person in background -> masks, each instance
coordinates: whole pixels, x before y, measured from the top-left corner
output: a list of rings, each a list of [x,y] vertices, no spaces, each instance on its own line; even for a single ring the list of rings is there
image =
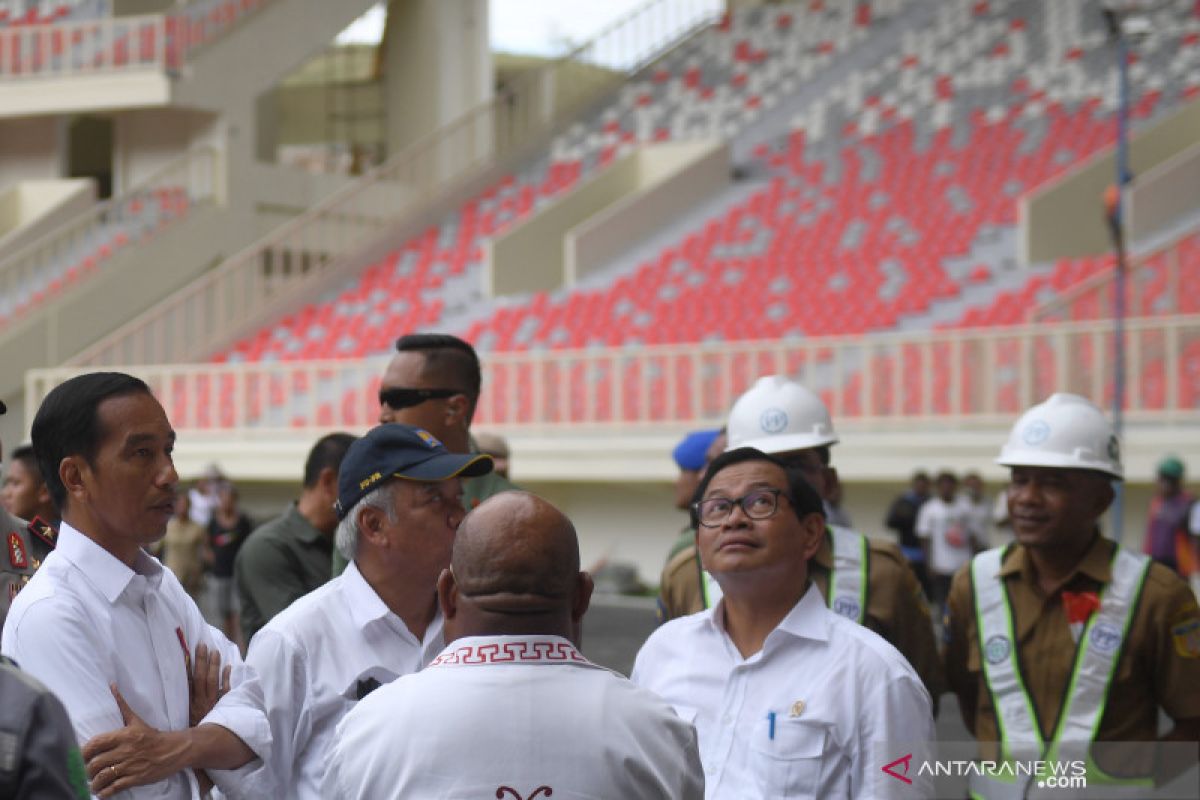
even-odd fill
[[[207,527],[214,511],[219,502],[219,489],[225,478],[219,467],[215,462],[207,467],[194,486],[188,493],[190,502],[189,513],[192,519],[198,524]]]
[[[983,535],[972,528],[971,516],[958,493],[958,478],[950,471],[941,471],[935,479],[935,496],[923,504],[917,518],[917,534],[925,548],[933,592],[932,601],[939,610],[944,610],[951,582],[955,573],[968,562],[973,554],[986,547]]]
[[[422,428],[438,439],[450,452],[464,454],[481,452],[471,436],[470,427],[480,398],[482,377],[478,355],[470,343],[452,335],[429,333],[412,333],[400,337],[395,344],[396,351],[383,374],[380,391],[380,423],[398,422]],[[518,488],[499,473],[490,473],[464,481],[464,507],[468,511],[490,496]],[[334,550],[332,571],[335,576],[341,573],[347,563],[341,553]]]
[[[932,588],[925,551],[916,532],[917,519],[920,509],[931,497],[931,481],[928,473],[923,470],[917,470],[912,476],[909,488],[893,500],[885,519],[885,526],[896,533],[898,545],[911,566],[927,596],[932,596]]]
[[[337,520],[335,509],[339,469],[348,449],[357,437],[340,431],[322,437],[311,448],[305,462],[300,497],[281,516],[269,521],[253,531],[238,553],[234,563],[234,574],[239,599],[242,633],[249,645],[258,630],[297,599],[327,582],[331,575],[331,557]]]
[[[700,478],[707,463],[709,449],[717,438],[724,438],[724,429],[707,429],[688,433],[677,445],[672,452],[672,457],[678,467],[678,474],[674,486],[674,507],[678,510],[687,512]],[[681,551],[694,543],[695,531],[689,522],[681,530],[679,535],[669,550],[666,560],[667,564]]]
[[[967,512],[970,523],[970,528],[977,534],[980,548],[990,547],[991,539],[990,533],[992,514],[992,503],[985,495],[984,482],[977,472],[971,471],[964,474],[962,481],[962,493],[959,498]]]
[[[213,564],[213,556],[209,543],[208,531],[190,518],[189,494],[180,492],[175,499],[174,515],[167,524],[166,533],[162,541],[162,559],[165,566],[173,572],[189,595],[198,602],[204,587],[206,572]]]
[[[494,464],[494,472],[505,479],[509,479],[510,449],[507,440],[501,435],[489,432],[476,432],[474,436],[476,447],[479,453],[491,456]]]
[[[333,738],[321,797],[325,800],[393,800],[441,797],[533,798],[538,797],[700,800],[704,797],[703,774],[692,726],[675,715],[661,698],[586,660],[578,650],[582,621],[592,593],[592,579],[580,569],[577,535],[569,519],[548,503],[527,493],[505,493],[487,500],[465,519],[455,536],[451,565],[440,573],[438,593],[447,646],[429,666],[377,690],[346,715]]]
[[[1158,463],[1156,471],[1156,491],[1149,508],[1144,550],[1152,558],[1187,578],[1198,566],[1194,563],[1194,553],[1188,533],[1188,515],[1195,498],[1183,489],[1185,466],[1179,458],[1169,454]]]
[[[11,514],[41,527],[49,526],[52,530],[57,530],[60,520],[38,466],[31,446],[25,445],[15,449],[10,457],[4,479],[2,494],[4,508]]]
[[[239,550],[251,533],[253,525],[248,516],[241,512],[238,503],[238,492],[235,486],[227,481],[222,481],[217,488],[218,502],[208,526],[209,542],[213,555],[211,572],[209,576],[210,594],[212,598],[212,611],[219,627],[233,641],[245,645],[241,638],[238,614],[238,601],[234,580],[234,563]]]

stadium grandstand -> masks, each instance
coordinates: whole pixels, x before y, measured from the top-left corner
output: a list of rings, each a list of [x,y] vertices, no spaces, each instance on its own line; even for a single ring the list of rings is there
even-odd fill
[[[241,483],[252,508],[289,497],[310,443],[328,430],[363,431],[377,420],[379,382],[395,337],[418,329],[455,333],[474,343],[484,363],[484,390],[473,428],[505,434],[512,446],[514,480],[552,499],[577,521],[586,560],[628,560],[652,583],[679,523],[669,506],[670,448],[683,432],[716,423],[759,374],[786,372],[820,393],[835,417],[847,507],[861,531],[882,535],[885,504],[915,468],[977,470],[994,483],[1003,475],[991,462],[1016,415],[1055,390],[1075,391],[1111,408],[1119,382],[1114,313],[1119,274],[1101,195],[1115,181],[1119,119],[1128,116],[1132,181],[1123,193],[1121,220],[1128,251],[1124,308],[1126,539],[1140,539],[1156,461],[1165,451],[1200,452],[1200,4],[1190,0],[943,0],[810,0],[794,3],[650,0],[556,59],[518,59],[489,50],[486,0],[390,0],[379,44],[338,44],[336,35],[375,4],[369,0],[0,0],[0,396],[9,404],[4,440],[22,441],[41,396],[78,370],[128,369],[152,383],[180,435],[178,462],[186,479],[214,460]],[[1128,103],[1122,108],[1111,19],[1136,22],[1127,44]]]

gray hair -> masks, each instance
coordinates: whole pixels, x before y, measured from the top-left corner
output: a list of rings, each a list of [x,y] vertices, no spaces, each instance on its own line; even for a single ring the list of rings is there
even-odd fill
[[[394,523],[398,521],[398,516],[395,511],[393,497],[397,482],[393,480],[385,483],[373,489],[356,503],[339,523],[335,535],[335,543],[338,550],[348,561],[353,561],[357,553],[360,530],[358,521],[361,508],[372,508],[384,512],[389,522]]]

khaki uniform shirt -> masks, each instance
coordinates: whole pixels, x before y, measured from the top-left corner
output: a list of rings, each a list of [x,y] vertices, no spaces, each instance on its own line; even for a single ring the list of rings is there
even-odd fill
[[[891,543],[869,539],[867,605],[864,625],[891,643],[908,661],[921,678],[935,704],[945,686],[928,606],[918,581],[897,547]],[[695,545],[679,552],[665,567],[660,588],[661,611],[668,620],[703,610],[700,567]],[[810,562],[810,576],[828,602],[829,577],[833,568],[832,539],[828,534]]]
[[[10,606],[17,593],[27,584],[44,559],[54,548],[56,533],[53,528],[38,519],[29,524],[0,508],[0,535],[4,539],[5,553],[0,559],[0,629],[3,624]]]
[[[1200,624],[1196,603],[1187,585],[1167,567],[1155,563],[1150,567],[1118,661],[1097,737],[1101,741],[1152,741],[1157,738],[1159,707],[1175,720],[1200,717]],[[1006,554],[1001,571],[1014,617],[1014,631],[1022,678],[1031,697],[1043,740],[1052,736],[1074,664],[1077,647],[1061,602],[1061,590],[1099,593],[1111,579],[1111,562],[1116,544],[1099,536],[1057,593],[1047,598],[1039,587],[1031,560],[1022,546],[1016,545]],[[965,723],[980,742],[994,743],[997,739],[995,711],[982,669],[969,565],[955,575],[948,601],[949,615],[945,667],[950,688],[958,695]],[[1102,753],[1094,753],[1099,767],[1112,775],[1135,774],[1106,762]],[[995,747],[983,747],[983,757],[995,757]]]

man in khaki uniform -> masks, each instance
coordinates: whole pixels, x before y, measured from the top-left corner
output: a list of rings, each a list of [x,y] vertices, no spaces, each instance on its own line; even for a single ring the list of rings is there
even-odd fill
[[[1157,739],[1160,708],[1176,723],[1167,739],[1200,742],[1200,615],[1187,585],[1170,570],[1101,536],[1097,523],[1113,499],[1112,479],[1123,479],[1117,439],[1102,411],[1082,397],[1058,393],[1021,416],[997,462],[1012,468],[1007,497],[1015,544],[982,553],[956,574],[950,591],[946,672],[951,689],[958,695],[964,722],[980,742],[984,759],[1023,754],[1026,743],[1034,747],[1033,757],[1093,758],[1096,767],[1088,770],[1086,796],[1097,796],[1102,786],[1151,773],[1150,761],[1128,749],[1090,747],[1093,742],[1152,742]],[[984,798],[1020,796],[1021,787],[994,779],[972,780],[973,795]],[[1129,797],[1149,796],[1149,785],[1128,787]]]
[[[56,531],[40,519],[29,524],[0,507],[0,536],[4,541],[5,553],[0,558],[0,627],[1,629],[13,599],[30,580],[41,563],[54,548],[56,540]],[[6,413],[6,405],[0,400],[0,414]]]
[[[875,541],[847,529],[832,526],[810,562],[810,576],[832,609],[881,635],[901,652],[921,678],[935,704],[944,684],[928,606],[918,581],[896,545]],[[729,415],[727,449],[752,446],[785,462],[789,467],[798,469],[824,499],[838,478],[830,463],[830,447],[838,441],[827,409],[816,394],[782,376],[765,376],[737,400]],[[715,583],[706,580],[694,544],[676,554],[664,568],[659,600],[667,620],[694,613],[715,604]],[[865,574],[865,581],[846,572]]]

